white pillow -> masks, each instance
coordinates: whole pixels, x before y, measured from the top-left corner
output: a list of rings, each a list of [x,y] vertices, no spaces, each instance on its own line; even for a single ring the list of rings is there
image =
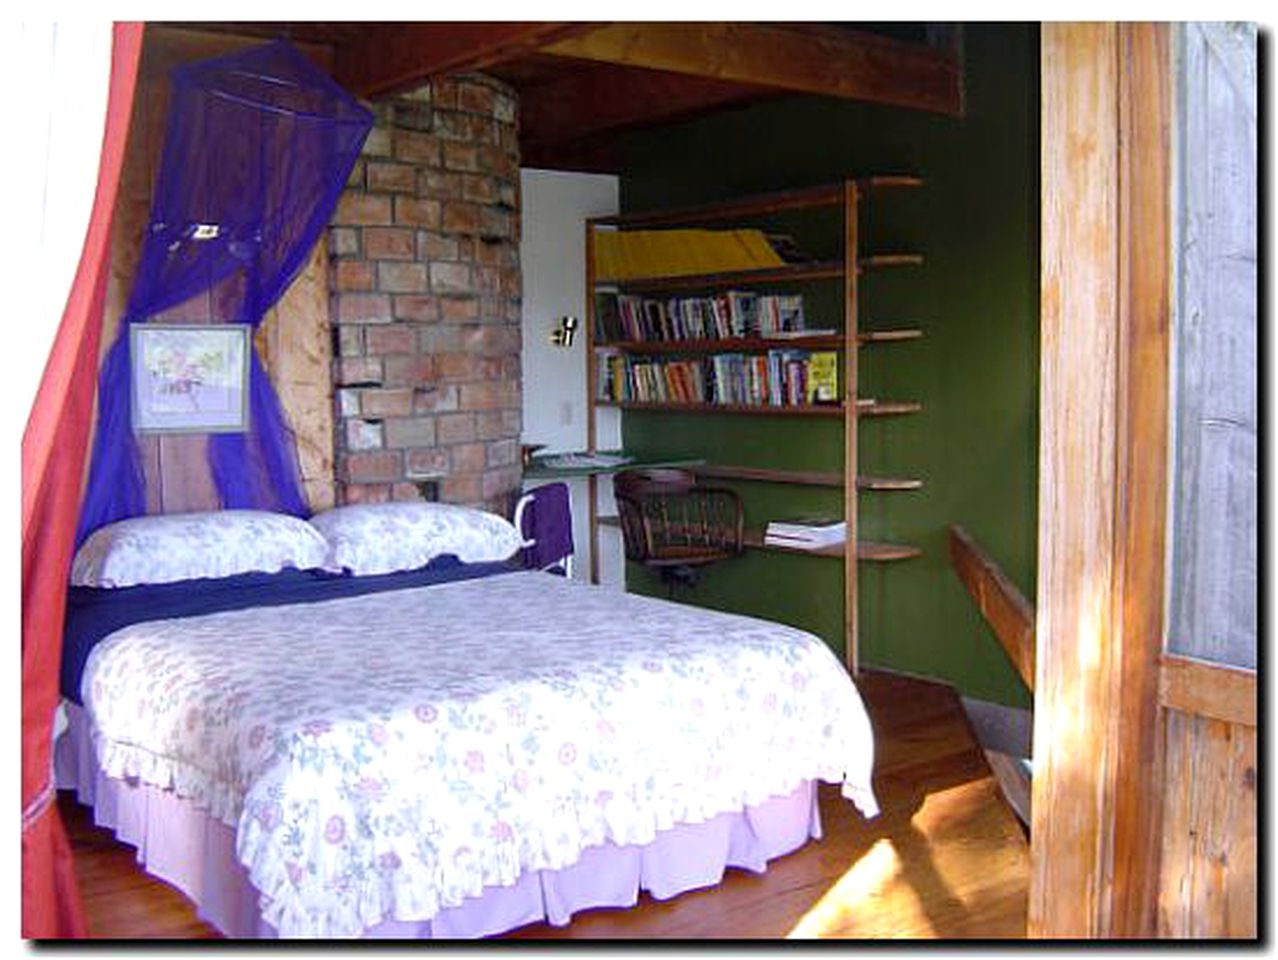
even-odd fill
[[[101,527],[89,536],[73,559],[71,583],[78,586],[113,587],[164,583],[190,579],[223,577],[250,572],[276,572],[286,567],[307,568],[323,567],[328,553],[327,542],[307,522],[292,516],[259,510],[226,510],[219,511],[135,517]]]
[[[342,506],[316,515],[310,521],[330,544],[329,565],[347,569],[357,575],[380,574],[419,568],[439,556],[450,553],[467,563],[504,561],[520,548],[522,540],[513,525],[499,515],[457,505],[433,502],[410,501]]]

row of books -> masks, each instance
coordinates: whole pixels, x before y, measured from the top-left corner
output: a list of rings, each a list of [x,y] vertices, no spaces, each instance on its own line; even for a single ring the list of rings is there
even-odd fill
[[[782,338],[810,334],[806,327],[802,294],[759,294],[751,292],[729,291],[718,296],[681,298],[655,299],[623,294],[609,294],[600,297],[596,308],[595,340],[600,343],[624,341],[671,341],[739,338],[743,337]]]
[[[614,352],[602,352],[597,367],[596,397],[603,402],[678,403],[754,406],[791,406],[838,403],[839,356],[836,352],[776,349],[763,354],[724,353],[697,359],[641,359]]]
[[[847,535],[846,522],[835,518],[825,517],[812,517],[785,521],[770,521],[764,531],[764,541],[766,545],[815,550],[845,541]]]

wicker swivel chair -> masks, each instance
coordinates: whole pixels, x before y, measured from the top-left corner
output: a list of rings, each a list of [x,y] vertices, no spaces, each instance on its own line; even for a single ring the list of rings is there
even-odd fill
[[[692,471],[675,468],[648,468],[620,472],[614,478],[614,491],[621,523],[626,558],[652,569],[667,584],[672,597],[677,586],[693,586],[698,567],[741,554],[743,548],[743,508],[739,497],[733,490],[698,485]]]

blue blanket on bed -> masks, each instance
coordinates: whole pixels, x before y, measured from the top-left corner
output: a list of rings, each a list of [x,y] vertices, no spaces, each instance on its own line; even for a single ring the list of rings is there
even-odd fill
[[[110,634],[130,624],[248,608],[312,602],[484,577],[519,569],[505,562],[465,564],[448,554],[419,569],[382,575],[356,576],[312,570],[285,569],[276,573],[250,573],[225,578],[178,581],[171,583],[118,588],[69,587],[68,594],[60,682],[62,695],[80,704],[81,674],[94,646]]]

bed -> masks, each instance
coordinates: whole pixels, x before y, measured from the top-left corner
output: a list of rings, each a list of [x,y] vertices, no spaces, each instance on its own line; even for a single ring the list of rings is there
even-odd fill
[[[728,866],[763,871],[768,861],[820,836],[814,782],[834,781],[867,818],[878,812],[871,789],[872,735],[860,698],[841,664],[818,638],[784,625],[599,588],[454,549],[377,563],[334,563],[336,538],[329,535],[324,563],[192,579],[183,571],[169,582],[73,588],[63,685],[71,722],[57,749],[58,785],[76,789],[100,822],[137,847],[147,869],[185,890],[207,920],[230,937],[485,936],[543,919],[562,925],[579,909],[633,904],[641,888],[662,898],[718,882]]]

